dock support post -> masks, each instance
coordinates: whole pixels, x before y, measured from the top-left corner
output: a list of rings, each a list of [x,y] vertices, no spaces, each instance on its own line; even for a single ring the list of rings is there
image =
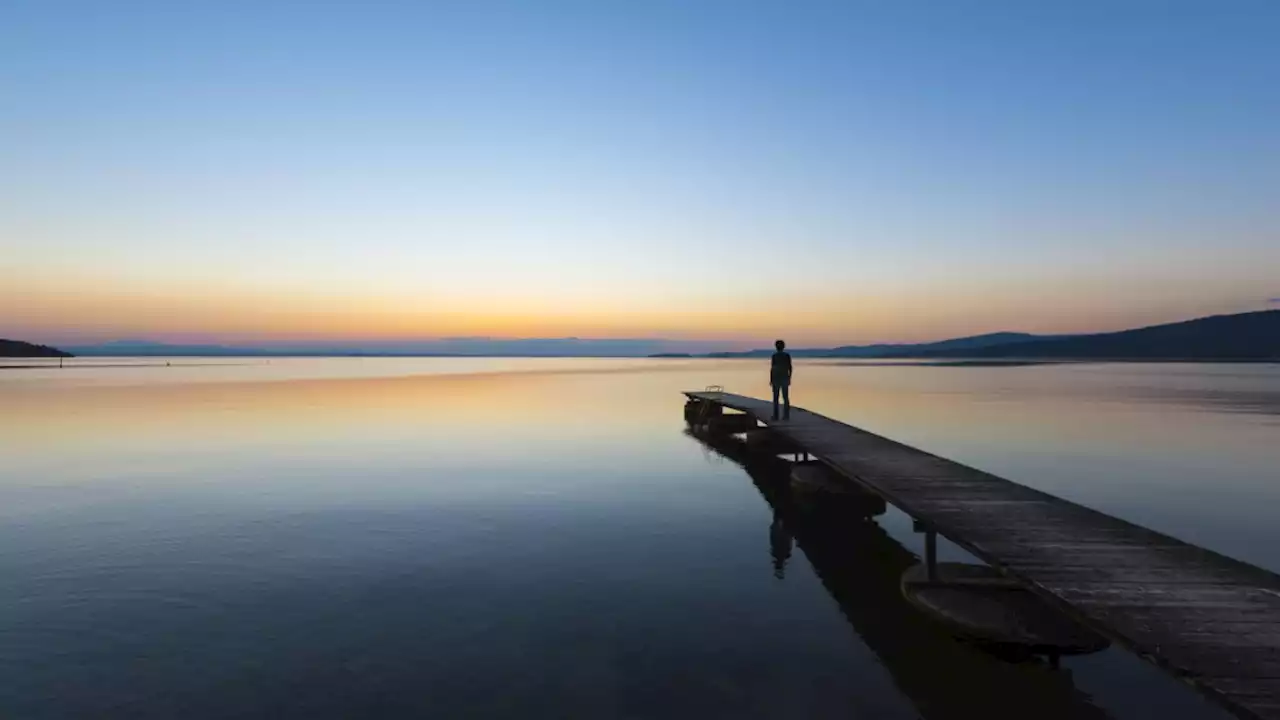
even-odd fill
[[[926,567],[928,580],[932,582],[937,580],[937,550],[936,533],[931,529],[926,531],[925,540]]]

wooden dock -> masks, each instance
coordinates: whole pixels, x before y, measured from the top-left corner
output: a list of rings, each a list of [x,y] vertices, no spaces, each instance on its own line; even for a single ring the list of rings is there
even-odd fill
[[[850,480],[861,484],[916,519],[929,533],[941,535],[1038,593],[1044,600],[1113,641],[1170,672],[1241,717],[1280,720],[1280,576],[1264,570],[1051,495],[936,456],[800,408],[792,408],[790,420],[772,421],[770,402],[725,392],[685,392],[689,399],[746,413]],[[933,542],[927,542],[929,561],[933,562]]]

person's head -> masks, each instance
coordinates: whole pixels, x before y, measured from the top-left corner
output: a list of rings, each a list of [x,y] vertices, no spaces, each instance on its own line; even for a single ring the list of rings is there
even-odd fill
[[[786,345],[784,340],[779,339],[775,341],[775,347],[778,351],[782,351],[785,349]]]

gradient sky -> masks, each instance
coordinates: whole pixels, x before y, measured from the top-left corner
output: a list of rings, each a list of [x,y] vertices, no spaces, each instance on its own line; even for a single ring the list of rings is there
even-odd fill
[[[698,0],[485,2],[216,2],[0,1],[0,336],[59,343],[122,338],[223,342],[399,340],[463,335],[702,338],[754,345],[780,335],[800,344],[919,340],[999,330],[1066,332],[1111,329],[1266,306],[1280,289],[1280,3],[1271,0],[995,2],[761,2]]]

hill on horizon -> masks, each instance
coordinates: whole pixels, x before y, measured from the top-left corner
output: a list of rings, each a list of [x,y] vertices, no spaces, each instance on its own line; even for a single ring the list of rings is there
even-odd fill
[[[934,350],[925,357],[972,358],[1153,360],[1188,360],[1241,361],[1280,360],[1280,310],[1264,310],[1239,314],[1219,315],[1122,331],[1008,343],[976,348]]]
[[[1262,310],[1253,312],[1212,316],[1115,332],[1068,335],[1038,335],[1014,332],[999,332],[918,344],[880,344],[826,348],[800,348],[787,350],[795,357],[817,358],[918,359],[923,358],[1109,360],[1174,360],[1241,361],[1280,360],[1280,310]],[[767,357],[774,351],[770,348],[738,352],[709,353],[708,358],[744,358]]]
[[[882,343],[867,345],[850,345],[831,348],[789,348],[788,352],[795,357],[826,358],[876,358],[915,357],[928,352],[958,349],[971,349],[1024,341],[1046,339],[1066,336],[1045,336],[1015,332],[998,332],[923,343]],[[734,352],[709,353],[708,357],[723,358],[768,357],[774,352],[772,348]]]
[[[41,357],[74,357],[73,354],[53,347],[14,340],[0,339],[0,357],[7,357],[11,358],[18,357],[26,358]]]

